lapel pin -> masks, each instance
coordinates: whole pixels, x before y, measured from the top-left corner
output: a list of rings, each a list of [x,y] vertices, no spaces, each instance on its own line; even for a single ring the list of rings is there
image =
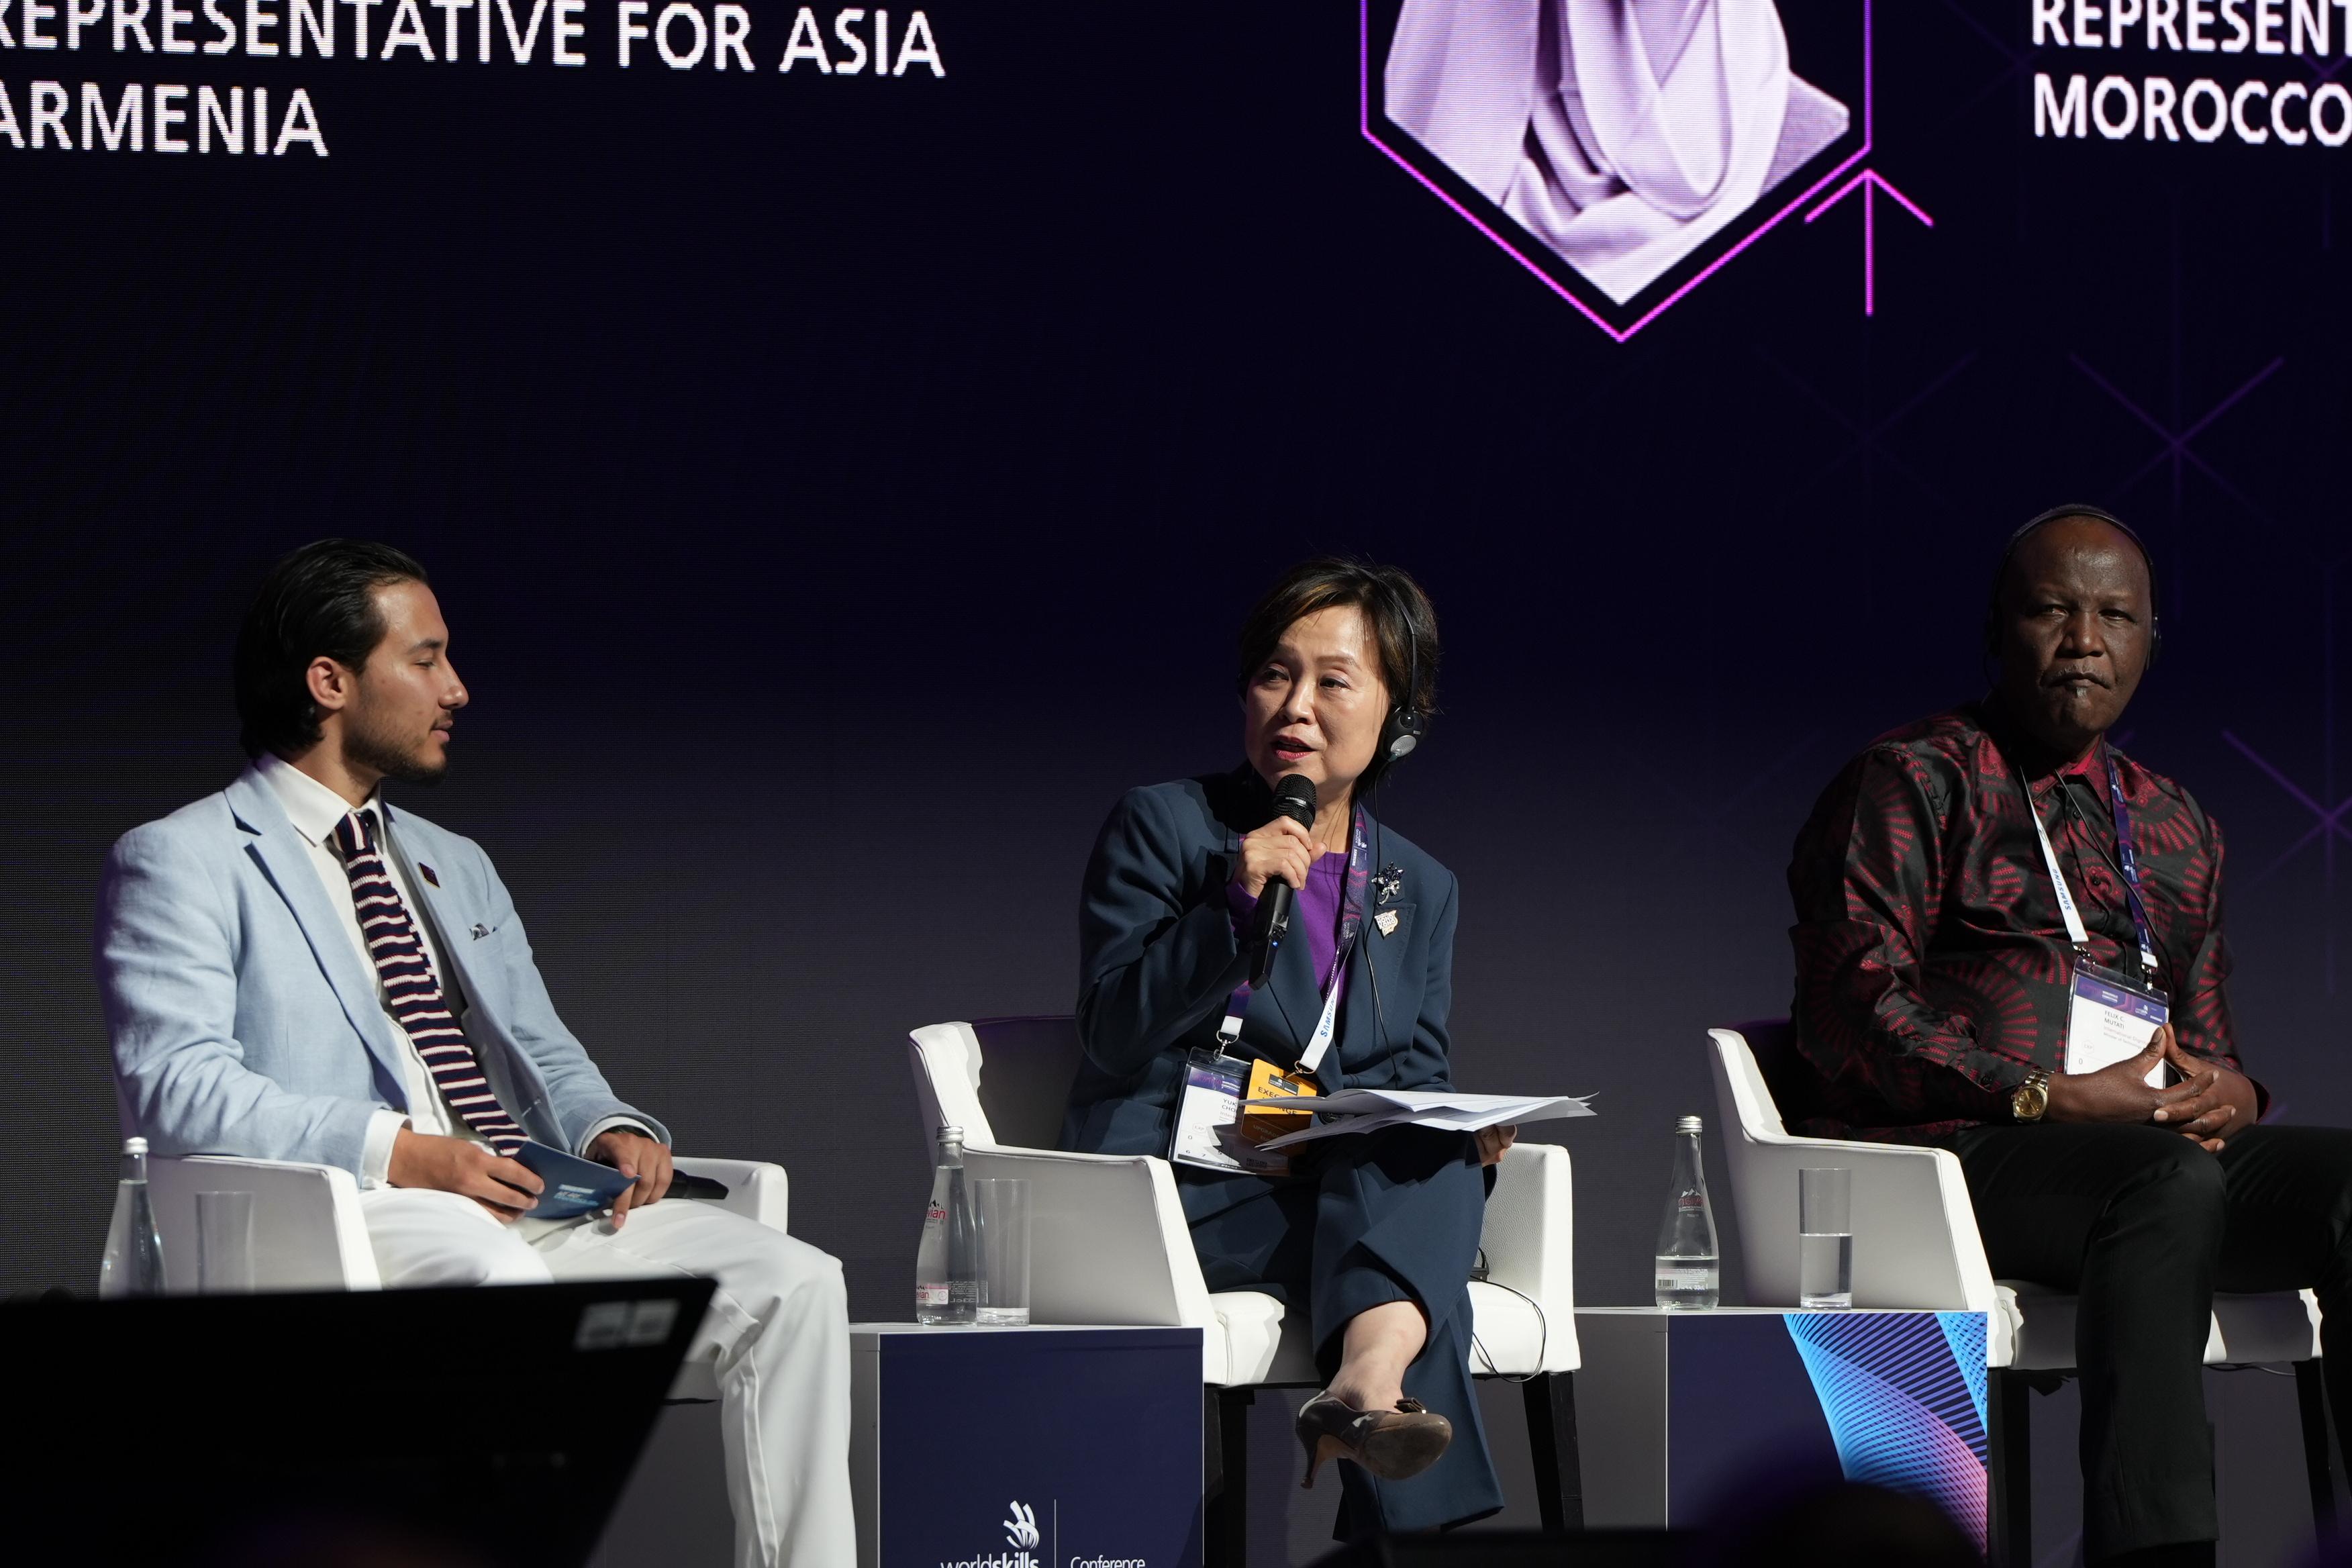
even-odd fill
[[[1381,934],[1385,938],[1393,934],[1399,923],[1399,911],[1392,910],[1384,910],[1376,914],[1374,922]]]
[[[1402,869],[1391,864],[1381,868],[1373,879],[1377,903],[1386,905],[1400,896],[1402,889]]]
[[[430,865],[420,861],[418,867],[420,873],[426,881],[436,889],[440,886],[436,872]]]
[[[484,924],[478,922],[471,927],[470,933],[471,939],[478,940],[485,938],[490,933],[489,928]]]

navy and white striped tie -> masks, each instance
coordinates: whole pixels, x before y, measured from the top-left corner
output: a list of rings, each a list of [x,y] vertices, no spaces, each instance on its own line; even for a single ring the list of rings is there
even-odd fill
[[[347,814],[336,826],[335,837],[350,882],[362,933],[383,987],[388,1009],[405,1030],[447,1104],[502,1156],[511,1157],[528,1137],[507,1113],[489,1085],[461,1024],[449,1008],[416,928],[387,871],[378,842],[376,816],[373,810]]]

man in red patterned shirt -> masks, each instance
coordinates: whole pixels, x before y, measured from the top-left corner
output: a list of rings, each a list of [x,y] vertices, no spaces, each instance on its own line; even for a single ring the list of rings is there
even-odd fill
[[[2086,1556],[2091,1563],[2211,1563],[2218,1529],[2200,1370],[2213,1292],[2315,1289],[2326,1318],[2327,1387],[2340,1421],[2351,1416],[2352,1292],[2352,1131],[2257,1124],[2268,1097],[2242,1069],[2224,988],[2230,966],[2221,918],[2222,836],[2187,791],[2106,744],[2158,647],[2151,563],[2137,535],[2095,508],[2047,512],[2014,535],[1997,574],[1984,634],[2000,675],[1985,701],[1922,721],[1878,739],[1830,784],[1798,839],[1789,877],[1796,909],[1794,1038],[1810,1082],[1792,1086],[1791,1131],[1939,1145],[1959,1155],[1993,1274],[2076,1292]],[[2066,1071],[2077,971],[2166,995],[2169,1016],[2139,1054],[2093,1070]]]

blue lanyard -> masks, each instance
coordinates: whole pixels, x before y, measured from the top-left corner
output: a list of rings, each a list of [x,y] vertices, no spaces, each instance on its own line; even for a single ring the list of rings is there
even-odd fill
[[[2125,876],[2126,901],[2135,927],[2144,970],[2153,979],[2158,964],[2151,930],[2141,894],[2136,852],[2133,846],[2131,816],[2111,754],[2106,761],[2111,805],[2118,844],[2116,862]],[[2024,796],[2070,940],[2080,952],[2087,950],[2088,934],[2027,784]],[[2053,775],[2053,788],[2061,793],[2061,805],[2065,804],[2066,780],[2063,773]]]
[[[2117,859],[2126,882],[2126,895],[2146,971],[2152,976],[2158,965],[2150,926],[2142,894],[2136,850],[2133,839],[2131,813],[2111,753],[2105,761],[2113,819],[2117,841]]]

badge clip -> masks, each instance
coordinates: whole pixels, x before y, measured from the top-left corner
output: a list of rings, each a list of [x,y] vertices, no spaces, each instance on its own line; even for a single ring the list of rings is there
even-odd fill
[[[1312,1124],[1312,1110],[1292,1110],[1248,1103],[1263,1100],[1310,1100],[1320,1096],[1320,1089],[1312,1078],[1302,1071],[1285,1072],[1265,1060],[1252,1061],[1240,1125],[1240,1135],[1253,1145],[1304,1129]]]

